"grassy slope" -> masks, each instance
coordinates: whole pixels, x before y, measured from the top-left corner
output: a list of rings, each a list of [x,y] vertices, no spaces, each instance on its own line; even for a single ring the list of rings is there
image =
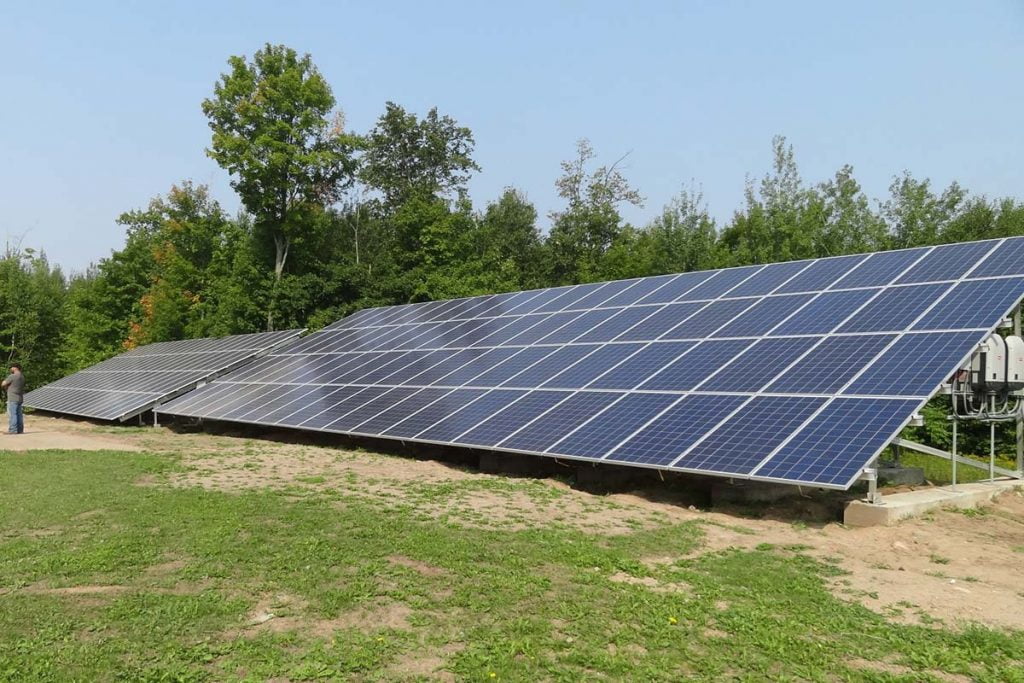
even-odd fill
[[[428,675],[432,661],[465,680],[668,680],[693,679],[928,680],[943,671],[983,680],[1023,681],[1024,633],[1003,633],[978,627],[959,630],[893,624],[862,607],[835,599],[823,583],[840,570],[802,555],[799,547],[699,553],[670,565],[647,566],[640,557],[684,554],[701,546],[700,524],[667,525],[622,536],[592,536],[558,526],[528,530],[474,529],[423,516],[412,506],[385,511],[363,497],[294,491],[235,494],[134,484],[141,476],[155,480],[177,466],[172,458],[119,453],[54,452],[0,456],[0,680],[134,680],[397,679]],[[259,605],[295,628],[246,627]],[[894,663],[897,675],[847,666],[853,658]],[[71,586],[120,586],[74,593],[53,590]],[[398,621],[374,617],[400,606]],[[623,575],[650,582],[654,587],[620,581]],[[509,480],[507,486],[529,488],[534,483]]]

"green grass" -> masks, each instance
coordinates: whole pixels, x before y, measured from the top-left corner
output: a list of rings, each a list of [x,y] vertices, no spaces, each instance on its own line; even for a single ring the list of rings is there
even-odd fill
[[[895,624],[859,605],[839,600],[826,587],[842,570],[805,554],[803,545],[699,553],[704,530],[700,523],[662,524],[618,536],[592,535],[558,525],[511,529],[471,527],[418,514],[415,505],[386,507],[356,493],[308,490],[302,497],[267,490],[238,494],[160,486],[161,477],[179,467],[174,458],[122,453],[50,452],[0,456],[0,680],[48,681],[361,680],[427,680],[436,664],[463,680],[535,681],[540,680],[935,680],[934,672],[953,673],[981,681],[1023,681],[1024,634],[972,626],[962,629]],[[413,485],[411,500],[472,496],[474,487],[512,491],[528,503],[565,494],[530,480],[481,480],[477,483]],[[848,666],[852,659],[892,662],[906,668],[903,677]],[[248,623],[261,609],[275,615],[263,628]],[[669,564],[646,564],[643,557],[680,557]]]
[[[926,480],[937,485],[944,485],[952,483],[952,468],[950,462],[937,457],[904,450],[900,458],[901,464],[908,467],[923,467]],[[957,468],[957,483],[970,483],[988,479],[987,459],[973,458],[981,464],[987,466],[985,470],[961,464]],[[997,457],[995,465],[1012,470],[1016,469],[1016,461]]]

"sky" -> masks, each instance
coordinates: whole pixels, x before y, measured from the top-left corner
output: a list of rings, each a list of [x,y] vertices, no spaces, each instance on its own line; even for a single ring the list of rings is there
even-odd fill
[[[906,170],[940,188],[956,180],[976,195],[1024,197],[1024,0],[863,0],[853,3],[741,0],[482,2],[186,2],[93,2],[0,3],[0,234],[8,243],[41,249],[68,271],[80,271],[124,244],[124,232],[115,219],[186,178],[207,185],[232,215],[239,207],[227,174],[204,154],[211,135],[200,107],[232,55],[250,55],[266,43],[282,43],[311,56],[330,84],[351,130],[365,133],[391,100],[420,115],[434,106],[473,131],[481,172],[470,183],[471,198],[480,210],[510,185],[524,191],[543,217],[562,206],[554,188],[560,162],[573,156],[576,139],[587,137],[604,163],[629,153],[621,169],[646,198],[645,206],[623,211],[629,221],[643,225],[683,188],[701,188],[713,216],[723,223],[742,205],[745,178],[761,178],[771,167],[771,136],[781,133],[793,145],[803,180],[820,183],[848,163],[870,197],[883,200],[894,176]]]

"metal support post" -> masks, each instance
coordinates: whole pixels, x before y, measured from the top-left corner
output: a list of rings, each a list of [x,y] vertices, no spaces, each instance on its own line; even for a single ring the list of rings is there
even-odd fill
[[[952,456],[951,460],[952,472],[952,490],[956,490],[957,472],[957,448],[958,426],[958,420],[954,418],[952,426],[952,435],[951,452]]]
[[[1024,400],[1019,405],[1015,421],[1016,461],[1016,468],[1018,473],[1024,476]],[[1021,324],[1022,320],[1021,309],[1019,305],[1013,316],[1013,334],[1019,338],[1021,335]]]
[[[990,442],[989,465],[989,481],[995,481],[995,452],[996,430],[996,424],[993,420],[990,424]],[[995,413],[995,395],[990,398],[990,413]]]
[[[878,482],[877,471],[874,467],[869,468],[865,468],[863,472],[863,479],[867,481],[868,485],[867,502],[874,504],[882,504],[882,497],[878,490],[877,486]]]
[[[157,406],[153,406],[153,427],[157,427],[159,426],[158,415],[158,410]]]

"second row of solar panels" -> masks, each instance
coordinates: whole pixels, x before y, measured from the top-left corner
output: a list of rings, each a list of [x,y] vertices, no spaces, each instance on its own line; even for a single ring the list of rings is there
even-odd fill
[[[455,321],[414,323],[385,327],[342,329],[309,337],[293,348],[292,353],[336,353],[350,351],[400,350],[611,342],[631,342],[745,337],[901,332],[922,312],[929,311],[911,327],[912,331],[968,329],[982,329],[1013,305],[1024,284],[1024,278],[1014,277],[1004,279],[965,281],[952,288],[936,284],[825,293],[728,300],[700,303],[673,303],[647,307],[617,308]]]
[[[1024,237],[1005,240],[984,260],[977,262],[995,245],[995,241],[983,241],[860,255],[653,277],[424,303],[403,307],[364,309],[334,324],[330,328],[360,327],[563,311],[603,307],[627,306],[765,295],[769,293],[788,294],[931,282],[1024,275]]]

